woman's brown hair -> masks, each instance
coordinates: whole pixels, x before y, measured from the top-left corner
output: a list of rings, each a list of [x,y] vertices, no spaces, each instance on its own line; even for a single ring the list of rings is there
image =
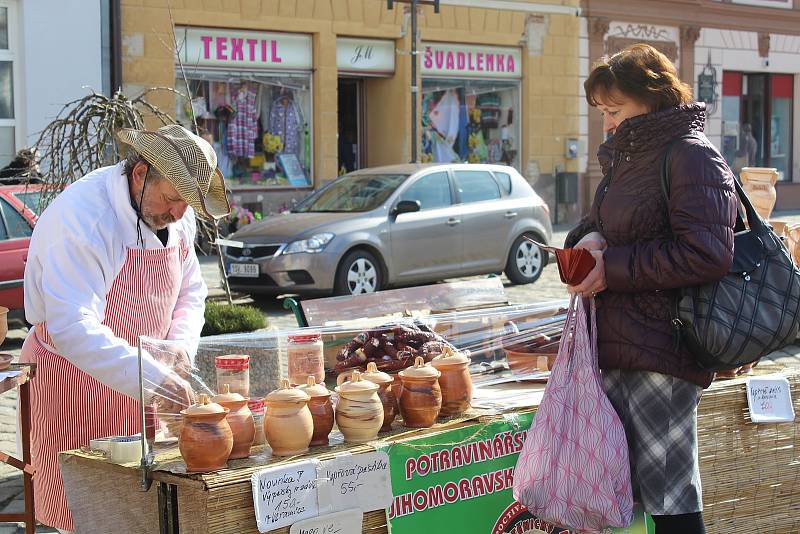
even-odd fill
[[[692,102],[692,90],[690,86],[679,79],[675,65],[663,54],[648,44],[634,44],[609,57],[605,56],[595,64],[584,85],[587,102],[594,107],[599,103],[613,101],[611,95],[615,90],[645,105],[653,112]]]

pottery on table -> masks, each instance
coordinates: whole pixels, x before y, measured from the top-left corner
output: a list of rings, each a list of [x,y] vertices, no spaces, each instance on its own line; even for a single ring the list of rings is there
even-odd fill
[[[324,384],[317,384],[316,379],[314,375],[309,375],[306,384],[297,387],[311,397],[308,405],[313,421],[313,433],[310,445],[314,446],[329,445],[329,435],[333,427],[334,421],[334,411],[331,399],[331,393]]]
[[[774,208],[776,200],[776,192],[775,187],[779,174],[776,168],[756,167],[743,167],[740,173],[742,187],[759,215],[766,221]]]
[[[312,416],[308,406],[310,398],[308,394],[298,389],[291,387],[288,379],[284,378],[281,382],[281,387],[266,396],[266,413],[264,421],[264,429],[267,441],[272,449],[274,455],[281,456],[291,456],[307,452],[313,435],[314,426]]]
[[[388,374],[384,372],[378,371],[377,366],[374,362],[370,362],[367,366],[367,371],[362,374],[362,378],[379,385],[378,396],[382,403],[384,412],[383,421],[380,432],[386,432],[391,430],[391,425],[399,410],[395,396],[393,392],[393,378]]]
[[[229,410],[216,403],[209,402],[207,394],[201,394],[196,404],[185,409],[180,412],[183,417],[183,424],[179,439],[179,449],[187,467],[187,472],[208,472],[221,470],[227,467],[227,461],[233,447],[233,434],[229,424],[226,419]]]
[[[506,355],[509,368],[516,373],[525,374],[537,371],[544,372],[552,369],[558,355],[558,345],[554,345],[545,349],[537,348],[532,348],[522,345],[513,345],[503,349]]]
[[[255,427],[253,415],[248,406],[248,398],[243,397],[241,394],[230,391],[230,384],[224,384],[222,392],[210,400],[230,410],[226,418],[231,428],[233,435],[233,447],[228,459],[239,459],[249,457],[251,447],[255,437]]]
[[[11,364],[14,359],[14,355],[5,353],[0,353],[0,371],[4,371],[10,368]]]
[[[403,391],[399,404],[404,426],[411,428],[426,428],[432,426],[436,420],[442,407],[442,393],[438,382],[441,372],[429,364],[425,364],[424,357],[418,356],[413,366],[403,370],[399,374],[403,384]]]
[[[8,332],[8,328],[7,317],[9,309],[0,305],[0,346],[4,341]]]
[[[335,414],[336,422],[346,441],[352,443],[363,443],[376,439],[378,433],[383,425],[384,417],[383,405],[378,395],[379,385],[364,379],[359,371],[353,371],[350,380],[335,388],[339,398]]]
[[[784,233],[787,238],[787,247],[794,261],[795,265],[800,266],[800,224],[795,224],[785,227]]]
[[[438,382],[441,389],[442,405],[438,417],[449,417],[462,414],[470,408],[473,391],[473,385],[468,366],[471,360],[466,355],[449,347],[445,347],[443,352],[432,359],[430,364],[441,373]]]

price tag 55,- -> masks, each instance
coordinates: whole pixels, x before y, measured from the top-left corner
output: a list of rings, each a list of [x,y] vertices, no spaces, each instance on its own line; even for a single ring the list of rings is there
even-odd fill
[[[318,470],[319,485],[318,490],[320,512],[337,511],[353,507],[355,502],[363,512],[387,508],[391,505],[393,499],[389,469],[389,457],[384,451],[353,455],[345,454],[332,459],[320,462]]]

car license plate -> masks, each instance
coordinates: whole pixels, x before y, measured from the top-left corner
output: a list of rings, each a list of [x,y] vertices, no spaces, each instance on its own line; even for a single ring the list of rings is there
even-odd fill
[[[259,265],[255,263],[242,264],[240,263],[230,263],[230,269],[229,276],[250,277],[255,278],[259,277]]]

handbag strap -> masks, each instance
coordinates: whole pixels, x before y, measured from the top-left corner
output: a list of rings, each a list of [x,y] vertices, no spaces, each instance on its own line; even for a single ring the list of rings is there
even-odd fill
[[[661,186],[664,197],[669,203],[671,184],[671,154],[673,147],[683,140],[692,139],[697,139],[703,141],[708,139],[700,132],[696,131],[692,131],[687,134],[682,135],[675,138],[669,143],[666,149],[662,160],[661,173]],[[734,175],[734,185],[739,201],[744,208],[751,229],[759,233],[767,226],[755,209]],[[746,228],[741,211],[737,208],[737,218],[735,231],[743,230]]]

